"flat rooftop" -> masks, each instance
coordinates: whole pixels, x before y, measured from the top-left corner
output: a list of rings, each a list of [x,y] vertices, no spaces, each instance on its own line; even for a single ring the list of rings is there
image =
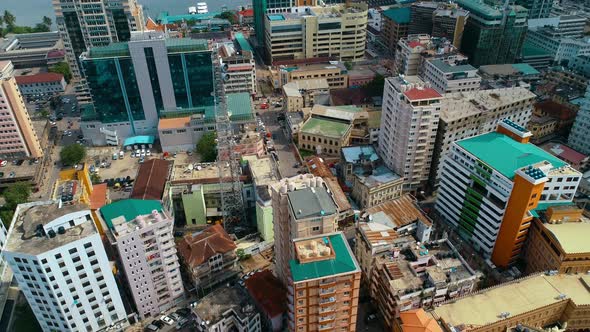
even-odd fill
[[[52,238],[46,235],[40,236],[36,236],[36,230],[39,225],[45,226],[58,218],[64,218],[69,214],[76,214],[71,217],[76,218],[81,217],[77,212],[88,211],[87,216],[91,218],[88,206],[81,204],[63,205],[60,209],[58,201],[40,201],[36,202],[26,203],[18,206],[9,232],[4,250],[33,255],[37,255],[60,247],[67,244],[87,237],[93,234],[99,234],[93,221],[87,221],[73,227],[66,229],[64,234],[58,234]]]
[[[511,317],[561,301],[560,297],[561,293],[570,298],[577,306],[590,304],[590,276],[569,275],[565,274],[552,276],[540,274],[515,281],[481,291],[435,308],[431,314],[436,318],[442,318],[444,322],[453,326],[464,324],[478,327],[503,320],[499,315],[504,312],[509,312]]]
[[[590,252],[590,241],[588,241],[588,234],[590,234],[590,220],[583,218],[580,222],[566,222],[559,224],[554,224],[544,223],[544,227],[551,232],[566,253],[574,254],[575,253],[586,253]]]
[[[241,157],[248,162],[251,173],[254,180],[257,186],[266,185],[270,184],[276,181],[276,175],[273,170],[273,163],[270,158],[266,157],[250,156],[245,156]]]
[[[337,213],[337,207],[331,195],[322,187],[314,187],[312,188],[303,188],[293,191],[287,193],[292,212],[296,219],[302,219],[306,218],[328,216]]]
[[[544,161],[548,161],[552,164],[554,169],[559,168],[566,165],[566,163],[542,149],[532,144],[526,144],[518,142],[508,136],[495,132],[485,134],[462,140],[456,142],[456,144],[482,161],[486,164],[500,173],[507,178],[513,180],[515,173],[518,169]]]
[[[431,225],[433,223],[417,205],[415,198],[409,194],[406,194],[398,198],[380,204],[367,209],[363,215],[366,215],[372,223],[378,223],[387,226],[392,229],[396,229],[407,225],[419,220],[427,225]]]
[[[294,259],[290,261],[291,272],[294,282],[303,282],[315,279],[350,273],[361,272],[358,264],[343,234],[341,232],[312,237],[297,239],[294,240],[295,248],[304,247],[301,252],[314,241],[318,244],[323,244],[323,249],[328,246],[330,249],[325,251],[326,255],[320,259],[310,261],[306,259],[301,260],[302,256],[299,256],[297,260]]]
[[[344,160],[348,163],[358,163],[364,160],[368,160],[373,162],[380,159],[376,151],[372,145],[363,145],[365,146],[360,146],[342,147],[342,153]]]
[[[314,118],[309,118],[303,125],[300,129],[301,133],[315,135],[340,139],[348,132],[351,126],[350,124],[330,120]]]
[[[224,313],[229,310],[232,310],[242,319],[252,313],[255,313],[255,309],[250,300],[249,296],[244,289],[237,286],[232,287],[221,287],[199,300],[196,306],[193,310],[202,321],[207,321],[211,324],[215,324],[222,318]]]
[[[328,118],[346,121],[352,121],[357,117],[358,113],[363,112],[362,108],[355,106],[350,105],[342,106],[326,106],[317,104],[311,109],[312,116],[317,117]]]
[[[453,73],[462,72],[473,71],[477,70],[476,68],[468,64],[458,65],[449,64],[447,61],[444,61],[439,59],[435,59],[430,61],[435,67],[439,69],[444,73]]]
[[[175,161],[171,171],[170,182],[175,183],[191,182],[200,183],[218,183],[219,176],[220,176],[217,163],[178,163]],[[225,166],[223,169],[223,175],[229,177],[230,175],[229,167]]]
[[[109,229],[114,229],[113,220],[122,216],[128,223],[141,215],[146,215],[150,214],[155,210],[162,213],[162,204],[157,200],[127,199],[111,203],[100,208],[100,213],[104,221]]]

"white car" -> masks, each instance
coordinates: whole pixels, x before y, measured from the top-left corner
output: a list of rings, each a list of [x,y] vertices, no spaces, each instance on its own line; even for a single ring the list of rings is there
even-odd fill
[[[149,150],[146,151],[146,156],[151,156],[151,151]]]
[[[173,325],[174,323],[174,321],[169,317],[165,315],[160,318],[161,322],[162,321],[168,325]]]
[[[142,151],[140,155],[143,159],[146,155],[145,151]]]

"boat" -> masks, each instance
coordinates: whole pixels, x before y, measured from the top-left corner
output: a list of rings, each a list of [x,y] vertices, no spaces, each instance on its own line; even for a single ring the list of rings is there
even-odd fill
[[[196,6],[192,6],[188,8],[189,15],[190,14],[207,14],[208,12],[208,7],[206,2],[198,2]]]

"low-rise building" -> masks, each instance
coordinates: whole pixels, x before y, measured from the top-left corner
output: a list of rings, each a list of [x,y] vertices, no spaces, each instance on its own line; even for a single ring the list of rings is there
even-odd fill
[[[109,242],[116,250],[120,267],[125,274],[125,278],[137,310],[141,319],[158,316],[160,312],[170,309],[184,299],[184,291],[173,234],[174,220],[163,210],[159,201],[130,199],[120,201],[101,207],[100,213],[108,230],[106,234]]]
[[[238,257],[234,251],[237,247],[233,241],[221,225],[213,225],[200,232],[192,233],[184,236],[178,244],[178,253],[182,262],[186,268],[196,289],[201,289],[209,288],[226,280],[236,275],[239,271],[237,264]]]
[[[557,131],[558,124],[557,120],[549,116],[538,116],[533,114],[530,119],[528,125],[526,126],[528,130],[530,130],[533,136],[531,140],[534,142],[540,142],[544,141],[553,137]]]
[[[575,107],[567,104],[557,102],[553,100],[545,100],[534,104],[533,114],[537,116],[542,117],[548,116],[556,120],[557,124],[555,133],[563,134],[569,131],[575,120],[577,111]]]
[[[283,94],[286,100],[287,112],[298,112],[305,108],[313,106],[315,104],[324,104],[328,99],[328,95],[329,85],[326,79],[322,78],[318,79],[312,79],[296,80],[283,85]]]
[[[348,70],[341,61],[331,61],[330,62],[312,63],[314,62],[304,63],[298,63],[291,65],[281,65],[275,70],[270,70],[273,77],[274,89],[281,89],[285,84],[295,81],[313,79],[320,79],[325,78],[327,81],[330,89],[339,88],[344,88],[348,87]]]
[[[243,287],[237,285],[232,287],[223,287],[213,291],[201,299],[197,304],[192,307],[192,312],[196,318],[195,320],[200,331],[211,332],[219,332],[242,331],[248,332],[261,331],[262,328],[260,315],[251,299]]]
[[[14,34],[7,34],[4,39],[0,39],[0,61],[12,61],[16,69],[18,68],[48,67],[60,62],[64,62],[66,53],[64,49],[64,45],[59,31],[53,31],[49,32],[32,33]]]
[[[536,274],[535,275],[485,289],[468,296],[443,303],[430,312],[431,317],[438,321],[443,331],[448,332],[459,330],[467,332],[481,332],[504,331],[508,327],[513,327],[519,325],[525,325],[540,329],[549,326],[553,326],[575,330],[589,328],[590,314],[587,309],[590,304],[590,293],[588,289],[590,281],[588,276],[575,274],[555,275]]]
[[[418,244],[417,242],[405,243],[401,246],[395,248],[389,253],[376,258],[374,264],[370,282],[370,293],[384,319],[388,330],[392,330],[395,321],[403,311],[419,308],[431,308],[449,299],[456,299],[473,292],[480,275],[468,265],[454,246],[447,240],[436,241]]]
[[[410,21],[410,8],[405,7],[403,8],[394,8],[388,9],[382,12],[382,20],[381,39],[386,48],[391,51],[392,54],[397,52],[397,47],[399,40],[408,36],[408,28]]]
[[[15,79],[22,94],[27,97],[32,97],[51,96],[65,92],[66,84],[63,74],[53,73],[38,73],[38,74],[19,76],[15,76]]]
[[[524,63],[517,64],[500,64],[479,66],[478,73],[482,78],[482,85],[486,88],[492,88],[492,89],[513,87],[526,85],[527,84],[539,80],[541,76],[540,72],[531,65]]]
[[[358,300],[360,286],[361,272],[359,266],[343,233],[339,232],[294,239],[292,243],[295,258],[289,261],[290,271],[290,280],[288,286],[288,327],[290,331],[308,330],[322,330],[326,329],[342,331],[356,331]]]
[[[169,177],[171,164],[168,160],[162,159],[149,159],[140,166],[134,183],[133,190],[130,196],[131,198],[145,200],[161,200],[165,189],[166,183]]]
[[[348,71],[349,77],[349,83],[347,87],[354,88],[359,88],[364,86],[371,82],[377,76],[376,72],[367,67],[356,67]]]
[[[297,137],[304,119],[303,112],[290,112],[286,114],[286,116],[287,130],[291,139]]]
[[[423,80],[431,83],[432,87],[442,94],[463,91],[474,91],[480,89],[481,78],[477,73],[477,69],[469,64],[466,57],[459,55],[450,59],[439,59],[425,60],[422,65],[423,68],[421,76]]]
[[[558,143],[550,142],[543,145],[542,148],[548,152],[554,155],[567,163],[575,169],[579,171],[584,171],[587,169],[589,161],[589,157],[575,150],[564,144]]]
[[[250,156],[246,156],[242,158],[249,163],[248,164],[252,180],[252,185],[255,189],[256,205],[256,221],[257,229],[260,235],[265,241],[270,242],[274,240],[273,217],[273,213],[270,190],[270,185],[278,179],[278,176],[272,159],[268,157]]]
[[[287,310],[287,291],[277,278],[274,276],[270,270],[264,270],[254,274],[245,281],[245,286],[250,295],[257,306],[263,317],[262,326],[263,330],[270,330],[277,332],[283,330],[283,317]]]
[[[583,210],[574,205],[552,205],[548,204],[535,210],[536,216],[530,229],[526,247],[526,272],[530,273],[546,271],[556,271],[561,274],[584,274],[590,270],[590,249],[586,236],[590,230],[590,220],[582,215]]]

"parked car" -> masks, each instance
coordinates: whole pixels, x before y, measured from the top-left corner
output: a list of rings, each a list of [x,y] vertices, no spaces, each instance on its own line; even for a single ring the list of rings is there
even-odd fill
[[[178,321],[176,325],[176,330],[180,330],[184,327],[189,323],[189,320],[187,318],[183,318],[181,317]]]
[[[0,167],[4,167],[9,163],[5,160],[1,160],[0,163]]]
[[[166,325],[161,321],[159,320],[153,320],[151,324],[156,326],[161,329],[162,328]]]
[[[159,329],[158,327],[152,324],[150,324],[146,326],[144,330],[147,331],[158,331]]]
[[[177,310],[176,309],[176,313],[183,317],[189,316],[191,312],[190,309],[186,308],[181,308]]]
[[[174,320],[169,317],[165,315],[164,315],[159,319],[168,325],[172,325],[174,324]]]
[[[181,318],[181,316],[175,312],[173,314],[172,312],[169,316],[173,319],[177,321]]]

